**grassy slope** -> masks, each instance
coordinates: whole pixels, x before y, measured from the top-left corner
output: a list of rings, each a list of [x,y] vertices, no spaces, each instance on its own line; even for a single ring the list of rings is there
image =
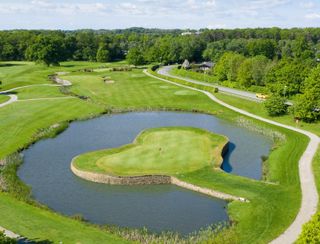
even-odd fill
[[[8,154],[24,146],[40,128],[44,128],[60,121],[73,119],[77,117],[101,112],[103,107],[111,107],[118,110],[129,109],[156,109],[167,108],[172,109],[197,110],[214,114],[231,120],[236,119],[239,115],[216,104],[202,94],[184,95],[177,95],[177,91],[184,94],[186,90],[147,77],[139,71],[127,72],[72,73],[66,77],[74,82],[73,92],[91,97],[88,103],[78,100],[39,102],[22,102],[0,109],[0,132],[5,138],[1,137],[0,157]],[[229,211],[233,219],[241,220],[236,228],[243,243],[266,242],[282,232],[285,228],[294,218],[299,207],[300,197],[297,162],[307,143],[307,139],[303,136],[286,130],[277,129],[287,136],[287,143],[274,151],[269,160],[271,167],[270,175],[273,180],[281,182],[281,186],[277,186],[266,184],[241,177],[234,176],[221,172],[206,170],[180,177],[188,181],[237,195],[246,197],[252,201],[247,204],[236,202],[230,204]],[[29,211],[15,211],[21,208],[21,203],[4,194],[0,194],[0,202],[6,207],[6,211],[0,211],[0,225],[10,228],[16,226],[23,229],[21,233],[35,238],[41,229],[44,236],[49,227],[45,216],[41,218],[41,224],[33,226],[22,219],[31,217]],[[39,78],[39,72],[32,73],[35,77],[30,79],[45,83],[45,71]],[[111,76],[114,84],[103,84],[102,75]],[[21,74],[21,69],[16,75],[10,74],[14,84]],[[48,212],[30,206],[31,208],[44,214]],[[51,228],[58,228],[59,222],[57,219],[55,223]],[[63,66],[59,70],[65,71],[69,67]],[[44,69],[37,67],[28,67],[25,69]],[[291,154],[287,154],[294,148],[298,148]],[[58,240],[58,234],[51,238]],[[78,67],[69,64],[74,70]],[[19,134],[19,139],[15,136]]]
[[[78,156],[73,162],[75,167],[82,170],[104,173],[111,175],[132,176],[153,174],[170,175],[174,175],[178,173],[187,173],[208,166],[220,165],[222,158],[221,156],[222,150],[227,141],[225,137],[211,133],[206,131],[193,128],[177,127],[162,128],[146,130],[137,137],[133,143],[116,149],[109,149],[92,152]]]
[[[87,244],[96,243],[127,243],[118,237],[112,235],[95,227],[80,222],[45,210],[41,210],[37,208],[22,202],[20,202],[7,195],[2,192],[0,199],[0,224],[5,223],[6,227],[18,233],[27,234],[28,238],[37,241],[42,241],[49,240],[55,243],[71,243],[82,243],[80,244],[89,243]]]

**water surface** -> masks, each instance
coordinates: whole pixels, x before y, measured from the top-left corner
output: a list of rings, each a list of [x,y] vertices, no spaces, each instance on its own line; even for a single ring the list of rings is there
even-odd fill
[[[22,180],[31,186],[34,198],[40,202],[59,212],[69,215],[81,214],[89,221],[100,224],[112,224],[129,227],[147,227],[151,230],[157,232],[165,230],[177,231],[184,234],[197,230],[205,226],[222,221],[228,220],[225,201],[209,197],[171,185],[151,186],[113,186],[89,182],[76,177],[70,170],[70,163],[72,158],[78,155],[89,151],[120,146],[131,142],[143,129],[167,126],[191,126],[205,129],[228,136],[230,140],[230,151],[226,156],[222,168],[228,172],[256,179],[261,178],[261,155],[267,155],[272,141],[260,135],[209,115],[190,113],[164,112],[146,112],[144,113],[132,113],[104,116],[86,121],[75,122],[71,124],[69,128],[55,138],[39,141],[24,152],[24,164],[20,167],[18,174]]]

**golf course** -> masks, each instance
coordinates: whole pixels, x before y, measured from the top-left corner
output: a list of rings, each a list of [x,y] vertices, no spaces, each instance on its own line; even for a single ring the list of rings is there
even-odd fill
[[[232,110],[213,100],[193,86],[178,80],[162,81],[167,77],[151,77],[143,72],[147,67],[133,67],[127,71],[128,64],[124,61],[109,63],[87,62],[63,62],[58,66],[45,66],[28,62],[1,62],[0,67],[0,77],[3,91],[20,87],[12,92],[18,97],[17,101],[0,108],[0,159],[4,165],[1,169],[0,226],[31,240],[70,243],[128,243],[133,242],[158,243],[176,240],[182,243],[188,243],[206,241],[216,243],[267,243],[281,235],[295,219],[299,211],[302,197],[299,174],[299,161],[308,146],[309,138],[304,134],[259,120]],[[254,179],[220,169],[223,160],[222,151],[228,141],[225,133],[213,132],[183,124],[168,127],[164,125],[138,131],[138,126],[128,142],[110,147],[99,147],[72,153],[70,161],[63,161],[65,172],[71,172],[70,163],[79,170],[121,177],[152,175],[162,175],[173,176],[185,183],[245,199],[246,202],[236,200],[227,202],[228,220],[215,231],[204,225],[203,230],[188,236],[182,236],[178,234],[155,233],[117,227],[88,222],[67,214],[63,210],[55,211],[39,200],[42,196],[33,192],[33,186],[37,192],[37,184],[31,181],[26,184],[23,179],[42,179],[36,167],[31,168],[30,152],[35,149],[40,150],[43,145],[68,136],[68,132],[74,124],[87,122],[105,116],[115,117],[123,113],[173,111],[178,118],[180,112],[209,116],[219,119],[221,124],[240,128],[258,138],[263,137],[273,145],[267,155],[259,155],[254,163],[261,164],[260,179]],[[71,82],[71,86],[56,85],[47,76],[62,72],[58,77]],[[94,127],[99,129],[92,140],[112,140],[112,133],[104,134],[101,127]],[[132,117],[123,120],[127,125],[117,124],[126,131],[131,131]],[[217,94],[220,99],[231,104],[234,98],[224,94]],[[52,168],[59,167],[53,162],[44,166],[53,172]],[[73,181],[80,186],[86,186],[73,174]],[[56,202],[63,202],[65,198],[56,196]],[[50,184],[55,184],[48,175],[44,174]],[[67,138],[65,144],[71,144],[72,137]],[[4,103],[8,97],[0,95]],[[87,144],[85,136],[80,142]],[[250,149],[244,153],[250,155]],[[315,132],[317,127],[310,130]],[[234,140],[228,135],[229,140]]]

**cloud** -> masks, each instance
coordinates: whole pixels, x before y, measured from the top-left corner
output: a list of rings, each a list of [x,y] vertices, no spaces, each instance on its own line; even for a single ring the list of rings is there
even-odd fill
[[[305,17],[307,19],[311,19],[312,20],[316,19],[320,19],[320,13],[308,13],[310,14],[306,14]]]
[[[104,3],[99,2],[93,3],[64,3],[52,2],[44,0],[33,0],[28,3],[0,3],[0,13],[7,14],[11,14],[30,13],[34,14],[39,13],[55,13],[53,12],[65,14],[86,13],[94,13],[103,12],[108,10],[108,5]]]
[[[316,4],[314,2],[310,1],[308,2],[302,2],[301,1],[300,6],[305,9],[310,9],[314,7],[315,7]]]
[[[220,28],[271,26],[289,27],[292,26],[318,26],[320,11],[320,4],[315,0],[187,0],[183,1],[179,0],[120,0],[116,1],[112,0],[0,0],[0,28],[22,28],[25,26],[33,28],[55,28],[81,28],[85,27],[100,28],[122,28],[132,26],[144,26],[166,28],[201,28],[205,27]]]

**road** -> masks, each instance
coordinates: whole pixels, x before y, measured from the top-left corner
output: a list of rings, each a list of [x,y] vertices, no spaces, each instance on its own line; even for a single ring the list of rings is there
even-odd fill
[[[207,83],[208,82],[203,82],[196,80],[188,78],[177,76],[170,74],[171,69],[172,69],[176,66],[163,66],[158,70],[158,74],[159,74],[173,78],[176,78],[184,80],[191,83],[198,84],[210,87],[215,87],[219,89],[219,92],[225,93],[243,98],[250,100],[252,100],[258,102],[262,102],[265,100],[256,97],[256,93],[245,91],[240,90],[219,85]],[[293,105],[292,102],[287,101],[286,104],[290,106]]]
[[[299,174],[301,186],[302,198],[301,205],[298,214],[295,219],[287,229],[281,235],[271,242],[273,244],[285,244],[294,243],[299,236],[302,230],[303,225],[310,220],[317,210],[318,200],[318,194],[314,177],[312,167],[312,162],[314,157],[316,153],[320,142],[320,138],[316,135],[310,132],[290,126],[279,123],[250,113],[246,111],[232,106],[222,101],[215,97],[212,93],[202,90],[183,85],[164,79],[155,76],[149,73],[145,70],[145,74],[154,78],[185,88],[193,90],[200,92],[204,94],[214,101],[221,105],[239,113],[258,120],[281,127],[303,134],[309,137],[310,139],[309,143],[305,151],[301,157],[299,161]]]

